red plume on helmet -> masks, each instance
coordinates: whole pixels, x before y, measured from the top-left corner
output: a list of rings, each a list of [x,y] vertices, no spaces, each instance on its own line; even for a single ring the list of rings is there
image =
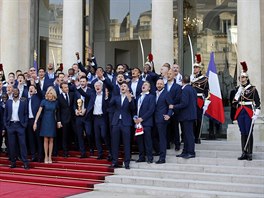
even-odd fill
[[[62,72],[63,70],[63,63],[60,63],[60,67],[59,67]]]
[[[245,62],[241,62],[239,63],[243,66],[242,67],[243,72],[247,72],[248,70],[248,68],[246,62],[244,61]]]
[[[242,69],[241,76],[245,76],[248,77],[247,70],[248,72],[248,68],[246,62],[244,61],[245,62],[240,62],[241,66],[242,64]]]
[[[201,55],[199,54],[195,54],[196,63],[199,63],[197,64],[201,63]]]
[[[198,67],[202,68],[203,67],[201,61],[201,55],[199,54],[195,54],[195,63],[193,65],[194,67]]]
[[[153,56],[150,52],[148,56],[148,61],[151,62],[153,61]]]
[[[3,71],[3,64],[1,62],[0,67],[0,71]]]

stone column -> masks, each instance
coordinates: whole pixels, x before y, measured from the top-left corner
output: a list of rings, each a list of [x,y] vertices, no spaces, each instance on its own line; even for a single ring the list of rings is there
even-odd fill
[[[172,66],[173,62],[173,0],[152,0],[152,38],[151,45],[154,61],[156,73],[160,71],[160,67],[166,62],[170,63]]]
[[[62,61],[64,65],[64,72],[67,72],[68,68],[69,68],[73,65],[72,64],[76,62],[75,52],[80,52],[80,57],[84,56],[83,55],[82,51],[83,47],[83,25],[82,20],[83,22],[83,17],[82,0],[64,0],[63,3],[63,29],[62,50]]]
[[[1,58],[0,62],[2,62],[4,67],[4,70],[6,77],[9,72],[15,72],[17,68],[18,70],[19,59],[18,61],[19,53],[19,1],[15,0],[9,1],[11,0],[4,0],[2,1],[1,26]]]

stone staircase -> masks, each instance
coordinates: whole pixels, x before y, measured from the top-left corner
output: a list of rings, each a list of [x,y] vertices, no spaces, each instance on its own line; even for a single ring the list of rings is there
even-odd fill
[[[264,147],[263,143],[256,144],[254,147],[253,161],[238,161],[237,157],[241,155],[240,144],[223,140],[221,141],[202,141],[202,145],[196,145],[196,158],[188,159],[176,158],[175,155],[179,153],[174,151],[174,149],[168,150],[166,164],[162,164],[158,165],[154,163],[152,164],[131,162],[131,169],[127,170],[123,168],[119,168],[115,169],[115,175],[106,177],[105,183],[95,185],[94,191],[86,194],[85,196],[81,194],[73,197],[128,197],[160,197],[164,196],[169,197],[184,197],[188,198],[197,197],[216,197],[227,198],[242,197],[251,198],[264,197]],[[137,160],[137,155],[132,157]]]

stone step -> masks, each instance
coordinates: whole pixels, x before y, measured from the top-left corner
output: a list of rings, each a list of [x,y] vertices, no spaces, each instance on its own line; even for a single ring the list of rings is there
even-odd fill
[[[225,151],[241,151],[241,147],[240,140],[239,141],[235,141],[217,140],[203,140],[202,139],[201,144],[195,144],[195,150],[208,150]],[[253,150],[253,152],[264,152],[264,144],[262,143],[254,143]],[[183,147],[183,144],[182,145]]]
[[[242,160],[223,158],[217,158],[199,157],[189,159],[185,159],[177,157],[167,157],[166,162],[170,163],[187,164],[191,164],[210,165],[214,165],[219,166],[223,165],[227,166],[246,167],[264,167],[264,160],[251,160],[253,161]],[[159,158],[154,158],[157,159]]]
[[[187,164],[205,165],[209,165],[222,166],[222,165],[227,166],[247,167],[264,167],[264,160],[262,159],[253,159],[252,161],[242,160],[237,160],[237,157],[233,158],[221,158],[211,157],[213,158],[207,157],[200,157],[198,156],[194,158],[188,159],[181,158],[174,155],[168,155],[166,159],[166,163]],[[133,160],[137,160],[138,159],[138,155],[133,155],[132,158]],[[158,160],[159,158],[159,156],[154,156],[154,162]]]
[[[104,183],[102,184],[95,185],[95,191],[112,192],[128,193],[130,195],[152,195],[152,197],[157,197],[168,196],[172,197],[191,198],[226,198],[243,197],[247,198],[251,197],[258,198],[263,198],[263,194],[259,193],[247,193],[227,192],[217,191],[201,190],[187,189],[177,188],[173,188],[154,186],[137,185],[125,184]]]
[[[160,178],[156,175],[153,174],[153,177],[130,176],[124,175],[115,175],[107,177],[106,178],[106,182],[110,183],[121,184],[127,184],[134,185],[159,187],[176,188],[189,189],[202,190],[215,191],[230,192],[251,193],[255,193],[260,194],[264,193],[264,190],[263,185],[259,184],[241,184],[225,182],[205,181],[195,180],[189,179],[178,179],[164,178]]]
[[[213,150],[197,150],[196,148],[195,154],[196,152],[196,157],[200,157],[217,158],[229,158],[236,159],[241,156],[242,152],[243,151],[231,151]],[[254,152],[253,155],[253,159],[259,159],[264,160],[264,152]],[[181,153],[181,151],[167,150],[167,156],[169,155],[174,156]]]
[[[115,172],[115,176],[124,177],[122,176],[139,177],[145,177],[164,179],[172,179],[178,181],[178,179],[200,181],[221,182],[241,184],[252,184],[263,185],[264,183],[264,175],[260,176],[261,175],[244,175],[216,173],[197,172],[171,171],[166,169],[162,170],[142,169],[132,169],[128,171],[124,169],[116,169]],[[107,181],[111,182],[112,180],[113,182],[112,177],[107,177],[106,180]]]
[[[194,173],[192,172],[204,173],[225,174],[234,174],[243,175],[264,176],[264,168],[262,167],[246,167],[226,166],[222,165],[220,166],[210,165],[190,164],[180,164],[172,163],[158,164],[158,165],[154,163],[152,164],[131,162],[130,164],[131,170],[135,169],[136,170],[144,169],[161,171],[165,170],[170,171],[180,171]],[[121,169],[115,169],[115,172],[120,173],[118,172],[123,170]]]

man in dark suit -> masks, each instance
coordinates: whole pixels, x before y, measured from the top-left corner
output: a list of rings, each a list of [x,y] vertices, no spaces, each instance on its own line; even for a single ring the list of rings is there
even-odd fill
[[[42,137],[39,136],[39,126],[36,131],[33,131],[33,127],[35,119],[37,113],[42,99],[42,94],[39,86],[31,85],[29,87],[28,107],[29,116],[28,123],[26,131],[27,136],[28,140],[29,149],[32,157],[31,161],[42,161],[43,155],[43,141]],[[38,150],[38,157],[36,156],[37,152],[37,148]]]
[[[74,101],[74,93],[70,92],[69,93],[69,88],[68,83],[64,82],[59,85],[62,91],[62,93],[57,97],[58,103],[57,120],[57,124],[59,128],[62,128],[62,140],[63,156],[67,158],[68,156],[68,152],[69,148],[68,147],[70,134],[73,129],[74,131],[74,124],[75,126],[74,117],[74,107],[73,109]]]
[[[196,157],[195,156],[195,139],[193,131],[193,125],[197,117],[196,110],[197,112],[197,94],[195,90],[190,84],[190,77],[187,75],[185,75],[182,81],[182,94],[180,103],[175,105],[170,105],[170,109],[177,110],[178,110],[179,120],[179,121],[183,123],[184,137],[184,148],[181,154],[176,157],[181,157],[187,159]]]
[[[155,119],[155,123],[159,138],[159,156],[160,154],[159,160],[155,163],[157,164],[161,164],[166,162],[166,158],[167,140],[167,135],[166,128],[167,130],[168,121],[170,118],[172,114],[172,110],[169,109],[169,105],[174,103],[173,102],[170,96],[170,95],[164,87],[164,83],[163,79],[159,79],[156,84],[157,91],[156,92],[156,102],[155,115],[154,113]]]
[[[147,162],[149,163],[153,163],[152,146],[151,128],[153,127],[153,114],[155,110],[155,96],[150,94],[150,92],[151,86],[149,82],[145,82],[142,86],[142,90],[141,94],[136,101],[137,113],[136,112],[137,118],[134,118],[135,125],[140,123],[143,126],[144,134],[136,136],[137,141],[139,149],[139,159],[135,162],[145,162],[145,152],[147,156]]]
[[[77,81],[76,80],[77,90],[79,90],[75,92],[75,100],[74,107],[76,119],[76,131],[79,145],[81,154],[81,158],[83,158],[87,157],[86,155],[86,151],[84,143],[83,131],[85,130],[86,136],[88,140],[90,147],[90,154],[92,155],[94,151],[93,150],[92,128],[92,121],[89,117],[87,113],[86,113],[89,102],[89,98],[91,94],[92,90],[86,85],[88,85],[88,81],[87,77],[82,76],[80,79],[79,85]],[[82,102],[81,106],[78,106],[78,101],[82,101]],[[85,92],[85,95],[80,94]]]
[[[44,97],[47,90],[49,86],[53,86],[54,78],[50,79],[49,78],[46,74],[45,76],[45,70],[42,68],[40,68],[38,72],[38,79],[34,82],[39,83],[40,88],[42,93],[43,98]]]
[[[114,113],[112,121],[112,127],[113,125],[111,137],[112,137],[112,154],[113,158],[112,163],[112,167],[118,167],[118,154],[120,138],[121,134],[123,140],[125,157],[124,160],[125,167],[126,169],[130,169],[129,165],[130,163],[130,142],[131,130],[130,130],[133,123],[132,120],[132,115],[135,109],[135,103],[131,93],[129,92],[129,88],[127,84],[125,82],[121,84],[120,88],[121,94],[117,96],[113,96],[111,99],[109,106],[113,106],[114,108]]]
[[[175,150],[179,150],[180,148],[180,140],[179,127],[179,123],[177,114],[172,115],[172,116],[168,125],[167,132],[167,149],[170,149],[170,143],[173,142],[171,143],[175,144]],[[175,72],[171,69],[170,69],[167,74],[167,83],[165,84],[165,88],[171,97],[173,101],[173,104],[177,104],[180,102],[181,94],[181,86],[176,83],[175,76]]]
[[[13,87],[17,87],[19,90],[20,95],[19,96],[21,97],[28,98],[28,88],[25,83],[25,78],[23,74],[19,74],[17,77],[17,82],[18,82],[16,86]]]
[[[98,155],[97,159],[103,159],[103,150],[102,146],[101,139],[103,139],[109,152],[108,159],[110,162],[111,158],[111,154],[110,141],[107,135],[107,115],[108,97],[108,93],[104,92],[103,87],[103,83],[102,81],[99,81],[95,82],[94,87],[95,91],[92,91],[91,94],[87,95],[81,90],[80,89],[81,94],[85,95],[89,98],[89,102],[86,113],[89,120],[92,120],[94,128],[95,140],[96,146],[98,151]]]
[[[132,77],[131,82],[130,80],[128,84],[129,86],[129,87],[132,92],[134,97],[136,98],[140,97],[140,94],[142,90],[142,86],[144,82],[145,81],[141,81],[143,80],[139,78],[141,73],[140,69],[136,67],[132,69]]]
[[[5,110],[4,115],[4,120],[5,126],[7,130],[8,136],[9,151],[9,155],[11,163],[11,168],[15,168],[16,166],[16,137],[17,137],[19,144],[20,148],[20,152],[21,158],[24,164],[24,169],[29,169],[29,164],[27,158],[27,149],[25,139],[25,130],[27,126],[28,122],[28,109],[27,100],[24,98],[19,99],[19,91],[16,87],[13,90],[13,99],[7,101]]]

